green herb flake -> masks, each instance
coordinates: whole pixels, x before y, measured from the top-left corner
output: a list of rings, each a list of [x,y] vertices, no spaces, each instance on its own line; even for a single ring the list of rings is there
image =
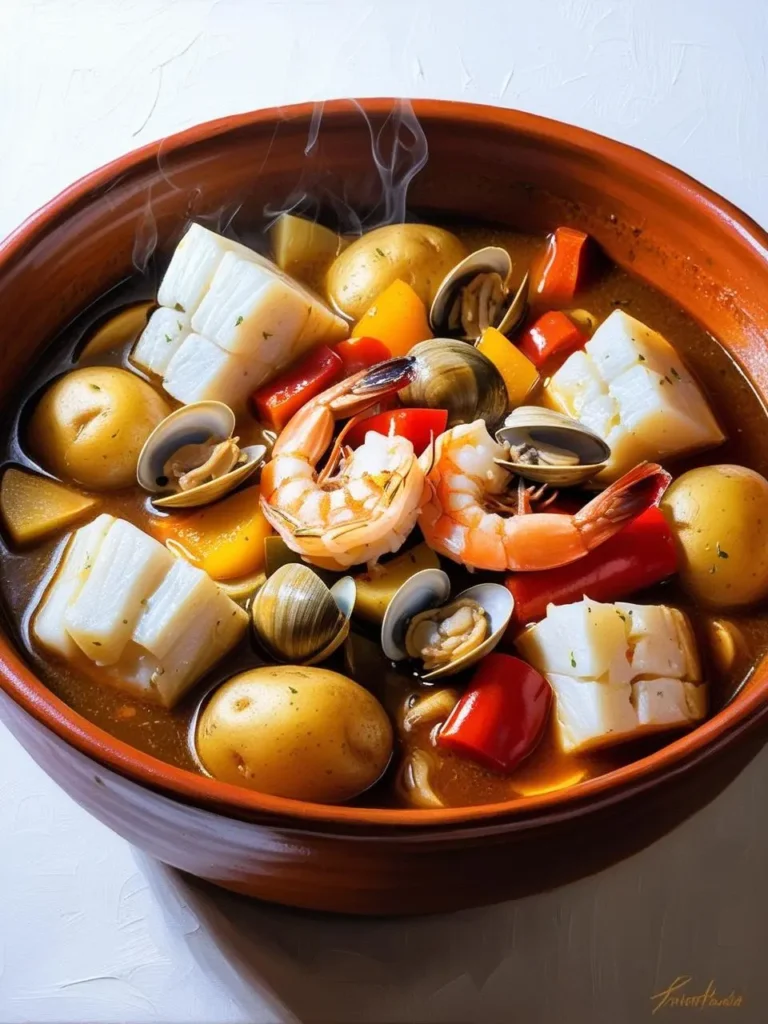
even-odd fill
[[[298,693],[298,690],[295,688],[291,686],[289,686],[289,689],[291,693],[295,695],[296,694]]]
[[[240,316],[238,316],[235,322],[235,326],[240,326],[243,322],[244,318],[241,314]]]
[[[665,374],[664,380],[671,386],[673,383],[671,379],[667,376]]]
[[[183,330],[184,328],[184,326],[182,322],[181,321],[177,321],[177,325],[179,330]]]
[[[615,609],[616,613],[622,621],[626,623],[627,620],[625,615],[618,609]]]
[[[670,371],[671,374],[675,379],[680,380],[682,379],[680,374],[679,373],[676,369],[677,368],[672,367]]]
[[[644,362],[646,361],[646,357],[641,353],[639,353],[638,356],[638,361],[640,362]]]
[[[92,641],[93,646],[97,646],[98,647],[102,646],[102,643],[98,641]]]
[[[729,557],[728,553],[721,548],[719,542],[716,545],[717,556],[722,559],[726,559]]]
[[[576,661],[573,650],[570,653],[570,663],[572,668],[576,668]]]
[[[375,251],[380,258],[385,258],[385,254],[381,248],[377,247]]]
[[[164,336],[166,343],[172,343],[172,338],[169,334],[165,334]]]
[[[273,336],[272,332],[264,331],[262,331],[262,336],[265,341],[269,339],[269,338]]]
[[[124,619],[122,620],[123,624],[128,624],[128,620],[126,619]]]
[[[174,308],[177,312],[184,313],[185,309],[183,305],[177,302],[174,307]]]
[[[92,383],[89,385],[92,390],[97,391],[101,391],[101,387],[96,384]]]

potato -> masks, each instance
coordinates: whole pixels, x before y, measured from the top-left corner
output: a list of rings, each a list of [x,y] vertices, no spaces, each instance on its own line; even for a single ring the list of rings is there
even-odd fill
[[[384,772],[392,754],[393,736],[390,722],[382,706],[367,690],[341,674],[324,669],[293,666],[260,667],[235,676],[216,691],[201,714],[196,733],[197,753],[204,768],[216,779],[274,795],[322,803],[342,803],[367,790]]]
[[[291,214],[283,214],[270,229],[275,261],[279,267],[291,276],[316,289],[322,290],[322,280],[333,259],[349,244],[337,234],[320,224]]]
[[[126,487],[136,483],[136,466],[140,451],[149,434],[171,410],[167,403],[148,383],[129,371],[113,367],[88,367],[74,370],[57,379],[47,390],[33,412],[29,426],[28,438],[32,451],[44,466],[61,478],[68,479],[90,490],[100,491]]]
[[[21,545],[34,542],[64,529],[81,519],[96,506],[96,500],[78,493],[61,484],[44,477],[11,467],[4,473],[0,487],[0,513],[3,523],[15,543]]]
[[[329,300],[343,313],[357,322],[380,294],[398,278],[410,285],[429,309],[437,289],[445,275],[468,253],[458,238],[444,229],[422,224],[398,224],[376,229],[360,237],[335,259],[327,274],[327,292]]]
[[[758,473],[738,465],[714,465],[691,470],[672,483],[663,498],[661,508],[676,536],[680,558],[679,578],[687,592],[699,602],[712,607],[726,608],[758,601],[768,593],[768,481]]]
[[[354,576],[357,588],[354,614],[368,621],[380,626],[387,608],[395,593],[403,583],[417,572],[429,568],[440,568],[439,558],[427,545],[422,543],[376,568],[373,573],[367,572]]]

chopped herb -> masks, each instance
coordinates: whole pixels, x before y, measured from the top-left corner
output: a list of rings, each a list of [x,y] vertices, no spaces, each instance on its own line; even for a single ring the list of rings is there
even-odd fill
[[[720,558],[725,559],[729,557],[728,553],[721,548],[719,542],[716,545],[717,556]]]
[[[235,324],[235,326],[238,326],[243,323],[244,317],[241,315],[237,317]]]
[[[570,661],[571,667],[575,668],[577,663],[573,651],[571,651],[570,654]]]
[[[668,384],[672,385],[672,380],[670,380],[669,376],[667,376],[665,375],[664,379]]]
[[[682,379],[680,374],[679,373],[676,369],[677,368],[672,367],[670,371],[671,374],[675,379],[680,380]]]
[[[385,258],[385,254],[381,248],[377,247],[375,251],[380,258]]]
[[[269,338],[273,336],[271,332],[266,331],[262,331],[262,335],[264,340],[268,340]]]
[[[185,309],[182,304],[181,304],[177,302],[174,307],[175,310],[179,312],[184,313]]]
[[[615,609],[617,614],[622,621],[626,623],[626,617],[619,609]]]
[[[165,334],[164,336],[166,343],[171,343],[173,339],[172,338],[169,334]]]
[[[98,641],[92,641],[92,644],[99,647],[102,646],[102,643]]]
[[[249,536],[246,535],[244,538],[244,539],[247,543],[249,540]]]
[[[114,432],[111,436],[111,439],[113,439],[117,437],[119,433],[119,427],[118,430]]]
[[[124,619],[122,620],[123,624],[128,624],[128,620],[126,619]]]
[[[664,385],[665,381],[664,377],[663,379],[662,377],[659,382],[659,385],[662,386]]]
[[[97,391],[101,391],[101,387],[96,384],[92,383],[89,385],[92,390]]]
[[[639,353],[638,356],[638,361],[640,362],[644,362],[646,361],[646,357],[641,353]]]
[[[147,604],[147,598],[142,598],[140,602],[141,605],[144,606]]]
[[[590,608],[588,605],[587,610],[588,614],[591,614],[592,612],[591,606]]]
[[[183,324],[181,321],[177,321],[177,325],[179,330],[183,330]]]
[[[291,686],[289,686],[289,689],[291,693],[295,695],[296,694],[298,693],[298,690],[295,688]]]

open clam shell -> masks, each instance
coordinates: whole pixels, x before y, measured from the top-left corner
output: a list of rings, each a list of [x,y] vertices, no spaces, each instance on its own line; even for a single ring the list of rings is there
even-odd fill
[[[577,486],[596,476],[604,467],[611,454],[610,446],[598,435],[583,424],[555,411],[535,406],[520,406],[507,416],[502,427],[496,433],[497,442],[510,447],[510,458],[494,460],[500,465],[525,479],[558,487]]]
[[[262,646],[276,659],[283,662],[308,665],[315,664],[328,658],[348,636],[351,617],[355,602],[356,586],[352,577],[344,577],[330,588],[307,565],[285,564],[267,578],[254,597],[251,610],[252,620],[256,634]]]
[[[514,599],[505,586],[493,583],[482,583],[471,587],[450,599],[450,582],[446,574],[439,570],[428,569],[416,574],[404,583],[395,594],[385,614],[381,634],[381,642],[385,655],[395,662],[410,657],[406,642],[410,624],[418,616],[428,617],[428,612],[449,608],[464,600],[472,601],[481,607],[487,619],[487,632],[484,640],[462,655],[431,671],[422,673],[421,678],[428,681],[456,674],[466,669],[489,653],[498,645],[509,623],[514,607]]]
[[[222,442],[231,438],[235,427],[235,414],[226,404],[213,401],[203,401],[184,406],[167,416],[149,436],[139,456],[137,468],[137,478],[141,487],[157,496],[152,501],[158,508],[190,508],[212,503],[228,494],[254,473],[263,461],[267,450],[264,445],[253,445],[242,448],[234,465],[222,475],[186,490],[177,490],[165,474],[166,463],[177,452],[187,445],[202,445],[209,441]]]
[[[528,274],[513,296],[509,295],[509,281],[512,271],[512,262],[508,252],[501,247],[489,246],[475,251],[457,264],[445,277],[438,288],[430,310],[430,326],[436,335],[461,338],[467,341],[477,341],[486,327],[491,326],[510,334],[522,320],[527,310]]]

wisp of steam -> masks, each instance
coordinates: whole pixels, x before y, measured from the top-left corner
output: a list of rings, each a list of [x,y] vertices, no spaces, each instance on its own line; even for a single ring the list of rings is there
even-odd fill
[[[413,179],[426,164],[428,157],[427,139],[409,100],[395,100],[386,121],[376,128],[357,99],[349,101],[364,121],[370,138],[371,165],[370,200],[364,210],[357,209],[350,201],[345,184],[329,186],[326,175],[320,172],[316,164],[322,132],[324,105],[321,101],[314,105],[304,148],[304,157],[298,178],[285,193],[264,205],[262,224],[238,225],[236,219],[247,198],[244,194],[233,198],[231,202],[213,210],[206,207],[204,190],[199,187],[190,191],[186,189],[186,216],[178,231],[179,238],[192,219],[219,233],[238,238],[243,234],[251,235],[254,228],[262,235],[285,213],[297,213],[309,219],[330,221],[329,226],[347,235],[361,234],[376,227],[405,222],[408,190]],[[157,227],[152,207],[152,187],[147,192],[143,213],[136,228],[132,256],[134,268],[141,274],[146,274],[158,242]],[[158,152],[158,169],[165,182],[176,189],[161,143]],[[267,163],[272,146],[283,122],[278,121],[261,165],[254,167],[253,182],[257,182]],[[248,244],[255,244],[251,236]]]

